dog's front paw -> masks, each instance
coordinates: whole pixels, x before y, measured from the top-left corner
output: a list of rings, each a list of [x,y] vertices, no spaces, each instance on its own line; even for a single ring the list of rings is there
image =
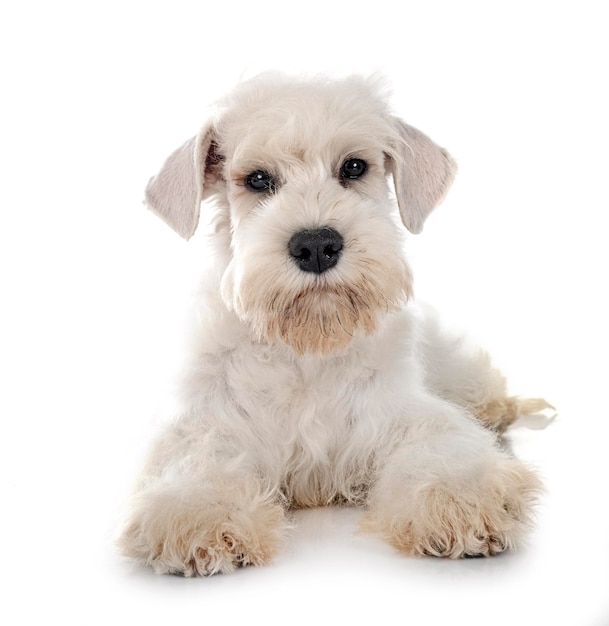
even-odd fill
[[[140,498],[140,503],[119,539],[119,546],[123,554],[153,568],[158,573],[183,575],[189,577],[233,572],[237,567],[265,564],[272,558],[281,542],[287,525],[283,508],[278,504],[268,501],[233,506],[217,502],[186,505],[166,493],[164,497]]]
[[[536,475],[516,460],[504,459],[485,476],[470,480],[453,478],[410,491],[401,503],[372,508],[363,520],[364,528],[382,535],[401,551],[411,555],[428,555],[453,558],[473,556],[490,556],[518,546],[530,525],[533,507],[541,485]]]

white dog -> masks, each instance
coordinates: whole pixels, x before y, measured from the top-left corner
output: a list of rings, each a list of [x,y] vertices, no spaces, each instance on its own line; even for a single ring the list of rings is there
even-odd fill
[[[188,240],[197,227],[202,200],[214,198],[213,218],[213,269],[204,278],[191,359],[182,384],[180,416],[157,440],[133,498],[131,514],[120,540],[123,552],[162,573],[181,573],[188,576],[230,572],[240,565],[263,564],[274,556],[289,525],[289,509],[344,503],[364,506],[363,527],[383,536],[406,554],[446,556],[491,555],[517,545],[528,525],[540,483],[534,474],[500,447],[497,435],[519,416],[548,407],[543,401],[507,397],[504,377],[491,366],[486,353],[469,354],[458,339],[443,335],[432,318],[416,314],[410,302],[411,273],[404,257],[401,221],[414,234],[448,190],[456,170],[452,157],[423,134],[390,114],[374,79],[296,80],[265,74],[242,84],[218,106],[211,120],[169,158],[147,187],[147,205]],[[389,197],[388,174],[392,175],[398,207]]]

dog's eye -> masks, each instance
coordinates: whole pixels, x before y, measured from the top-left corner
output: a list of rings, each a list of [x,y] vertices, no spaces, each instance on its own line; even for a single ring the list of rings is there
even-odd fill
[[[356,158],[348,158],[343,164],[341,169],[340,174],[343,179],[347,179],[352,180],[357,179],[364,175],[367,169],[367,164],[364,160]]]
[[[250,190],[258,192],[267,191],[273,191],[275,188],[274,180],[268,172],[261,170],[256,170],[247,175],[245,179],[245,184]]]

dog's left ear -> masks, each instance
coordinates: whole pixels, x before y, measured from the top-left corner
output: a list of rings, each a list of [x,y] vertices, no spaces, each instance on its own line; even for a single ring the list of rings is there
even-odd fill
[[[437,145],[420,131],[396,118],[395,122],[400,140],[393,148],[390,158],[390,166],[393,176],[397,200],[402,220],[410,232],[416,234],[421,232],[424,222],[433,209],[442,201],[452,182],[457,170],[456,164],[447,151]]]
[[[193,137],[172,153],[166,160],[157,174],[150,179],[145,191],[145,202],[148,207],[184,238],[188,239],[194,234],[199,221],[200,207],[203,196],[206,175],[214,156],[212,133],[210,127],[204,127],[197,136]]]

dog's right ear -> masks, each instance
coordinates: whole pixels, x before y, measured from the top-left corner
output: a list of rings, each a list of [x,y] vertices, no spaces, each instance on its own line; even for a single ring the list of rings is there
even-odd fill
[[[184,238],[188,240],[195,232],[199,221],[200,209],[205,184],[206,172],[218,161],[215,155],[211,129],[208,125],[202,129],[197,136],[190,139],[168,157],[157,174],[150,179],[145,191],[145,202],[148,207]]]

